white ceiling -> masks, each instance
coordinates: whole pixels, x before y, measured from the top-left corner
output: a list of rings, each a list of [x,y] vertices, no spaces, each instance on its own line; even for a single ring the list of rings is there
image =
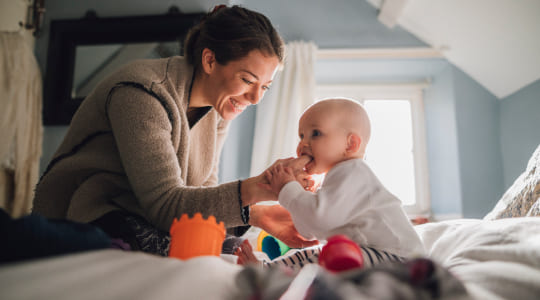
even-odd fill
[[[478,82],[497,97],[501,99],[517,91],[540,78],[540,0],[366,0],[380,9],[379,20],[388,26],[399,25],[426,43],[441,51],[447,59]]]

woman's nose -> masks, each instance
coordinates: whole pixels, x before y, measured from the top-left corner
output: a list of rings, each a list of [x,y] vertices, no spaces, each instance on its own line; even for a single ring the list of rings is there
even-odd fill
[[[258,104],[263,96],[265,91],[261,88],[258,87],[251,89],[247,94],[246,96],[249,102],[254,105]]]

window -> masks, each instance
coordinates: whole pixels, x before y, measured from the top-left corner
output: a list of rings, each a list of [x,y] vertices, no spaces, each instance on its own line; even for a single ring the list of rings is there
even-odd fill
[[[422,95],[422,89],[427,86],[423,84],[414,84],[410,85],[318,85],[316,93],[316,99],[339,96],[355,99],[364,105],[370,118],[372,127],[372,134],[366,154],[366,160],[377,176],[386,187],[401,200],[407,213],[412,216],[428,214],[430,209],[429,187],[425,141],[425,134]]]

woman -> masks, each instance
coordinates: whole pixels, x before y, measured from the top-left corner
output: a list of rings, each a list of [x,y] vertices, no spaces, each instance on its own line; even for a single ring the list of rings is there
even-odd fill
[[[219,157],[230,121],[240,114],[247,106],[257,104],[270,85],[277,68],[283,59],[283,42],[269,20],[261,14],[237,6],[231,7],[219,6],[187,34],[184,57],[137,61],[122,68],[100,83],[87,97],[74,116],[66,136],[37,186],[33,211],[50,218],[65,218],[81,222],[90,222],[100,227],[112,237],[121,238],[136,249],[166,255],[169,241],[167,233],[174,218],[178,218],[184,213],[193,214],[200,211],[205,217],[213,215],[228,228],[246,225],[258,226],[292,246],[305,246],[312,243],[304,240],[295,230],[288,212],[279,206],[252,205],[262,200],[276,200],[277,196],[261,187],[262,175],[244,180],[217,185]]]

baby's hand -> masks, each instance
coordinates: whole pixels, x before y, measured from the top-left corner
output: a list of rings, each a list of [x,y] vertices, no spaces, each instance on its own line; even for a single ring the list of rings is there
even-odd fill
[[[306,155],[299,156],[301,157],[288,160],[284,162],[285,167],[291,167],[296,180],[307,190],[313,192],[315,189],[315,182],[312,178],[312,176],[308,174],[305,170],[305,165],[311,161],[310,157]]]
[[[281,164],[277,164],[265,172],[266,178],[269,182],[270,189],[275,193],[278,194],[284,185],[289,182],[296,180],[292,169],[288,167],[285,167]]]

